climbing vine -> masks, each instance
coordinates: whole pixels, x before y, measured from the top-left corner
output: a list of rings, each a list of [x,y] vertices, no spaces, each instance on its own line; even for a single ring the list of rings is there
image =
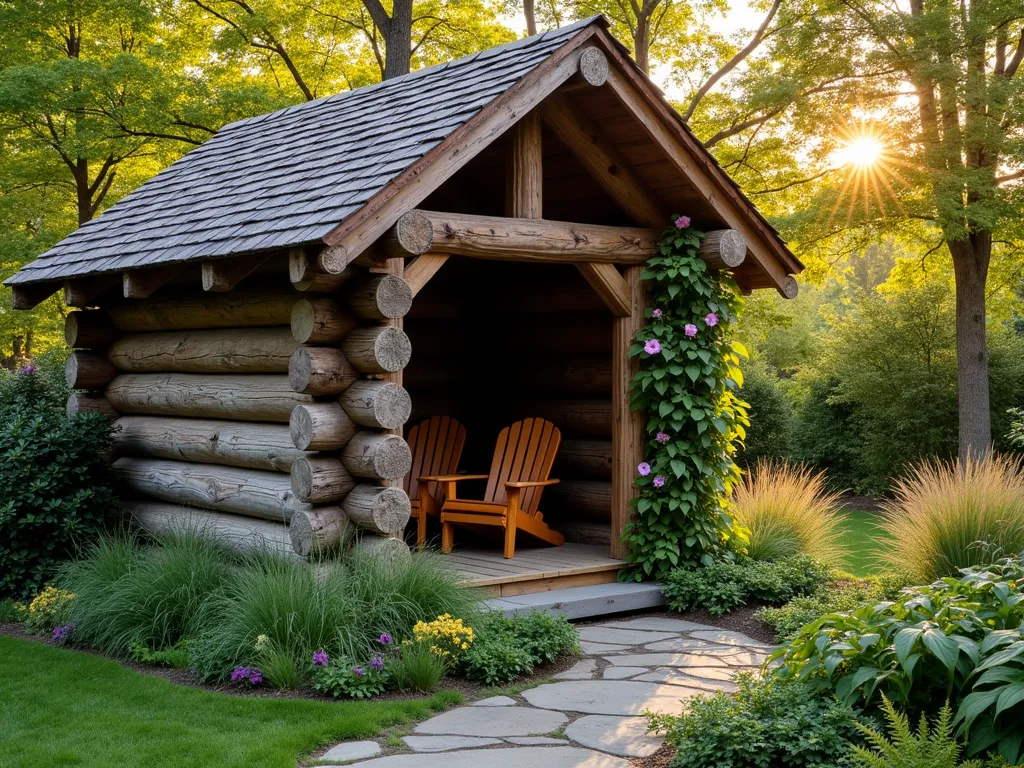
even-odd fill
[[[639,370],[633,379],[631,408],[648,413],[644,461],[636,468],[639,497],[632,502],[633,515],[624,532],[629,560],[636,566],[628,572],[633,579],[662,578],[673,567],[707,565],[742,546],[746,535],[732,514],[730,498],[741,474],[732,457],[748,426],[746,406],[734,393],[743,384],[739,362],[748,355],[741,343],[728,341],[728,331],[742,300],[731,276],[710,270],[697,254],[704,234],[690,227],[690,218],[680,215],[664,233],[659,254],[649,260],[641,278],[648,281],[647,321],[628,354],[639,359]]]

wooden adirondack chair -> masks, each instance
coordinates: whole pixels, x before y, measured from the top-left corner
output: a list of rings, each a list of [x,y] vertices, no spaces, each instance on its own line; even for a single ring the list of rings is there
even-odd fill
[[[440,482],[425,481],[427,476],[454,475],[457,471],[466,438],[466,428],[455,419],[447,416],[435,416],[414,426],[407,434],[407,440],[412,452],[412,467],[403,484],[411,502],[411,517],[417,519],[417,544],[421,549],[426,542],[428,517],[439,517],[442,487]]]
[[[543,487],[560,482],[548,477],[560,443],[560,432],[551,422],[538,418],[529,418],[515,423],[501,431],[498,437],[489,474],[464,476],[454,475],[430,478],[444,485],[444,501],[441,512],[442,532],[442,552],[448,553],[452,550],[455,524],[490,526],[501,526],[504,530],[504,558],[514,558],[516,533],[521,530],[558,547],[564,543],[564,537],[543,522],[543,515],[538,509]],[[468,479],[488,479],[483,500],[469,500],[457,498],[457,482]]]

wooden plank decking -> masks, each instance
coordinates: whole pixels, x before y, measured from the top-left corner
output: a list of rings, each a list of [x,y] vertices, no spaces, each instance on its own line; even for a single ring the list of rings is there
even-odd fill
[[[492,596],[506,596],[614,582],[618,571],[627,564],[623,561],[609,557],[607,545],[568,543],[559,547],[517,549],[514,559],[504,559],[500,548],[474,549],[458,549],[443,557],[473,586],[480,588]]]

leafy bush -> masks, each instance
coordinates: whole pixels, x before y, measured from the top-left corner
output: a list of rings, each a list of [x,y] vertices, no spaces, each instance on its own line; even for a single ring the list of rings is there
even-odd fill
[[[1024,408],[1009,409],[1008,413],[1012,418],[1009,430],[1007,434],[1007,441],[1012,445],[1016,447],[1024,447]]]
[[[735,696],[722,692],[690,699],[686,713],[680,716],[654,715],[649,719],[652,729],[664,732],[667,740],[677,751],[671,762],[672,768],[776,768],[783,765],[798,768],[833,768],[844,763],[850,740],[856,738],[856,717],[851,709],[797,681],[762,679],[748,673],[737,675],[739,690]]]
[[[24,620],[25,630],[31,634],[48,633],[61,626],[69,625],[72,605],[76,598],[74,593],[48,585],[29,604]]]
[[[579,640],[577,630],[563,617],[556,617],[544,612],[532,611],[530,613],[507,618],[498,613],[485,614],[474,624],[476,639],[462,659],[462,668],[470,679],[481,681],[489,685],[503,684],[529,673],[540,664],[554,662],[561,654],[578,652]]]
[[[799,595],[806,595],[815,591],[822,582],[831,578],[831,568],[808,557],[802,556],[771,562],[743,559],[735,562],[723,561],[707,567],[694,569],[678,569],[670,573],[664,589],[665,601],[671,609],[681,612],[703,608],[713,615],[723,615],[745,604],[750,599],[771,603],[782,603]]]
[[[777,375],[763,364],[755,360],[744,366],[744,382],[740,395],[748,404],[748,418],[750,422],[742,446],[737,453],[737,462],[746,469],[762,462],[782,461],[790,458],[794,420],[792,408],[781,387]]]
[[[397,689],[401,691],[409,691],[430,692],[436,689],[448,669],[444,658],[435,653],[431,642],[411,641],[400,646],[397,650],[397,655],[388,661],[391,679]]]
[[[182,641],[168,649],[152,649],[140,643],[134,643],[129,650],[129,655],[132,660],[139,663],[171,667],[177,669],[188,668],[191,658],[187,641]]]
[[[891,544],[883,556],[891,565],[907,569],[920,583],[956,574],[960,568],[983,564],[1001,555],[1024,553],[1024,458],[987,455],[958,462],[929,461],[915,466],[906,477],[895,482],[895,499],[885,504],[883,528],[891,535]]]
[[[804,628],[777,656],[784,661],[777,674],[806,681],[819,688],[833,691],[841,702],[878,711],[883,695],[904,707],[913,716],[935,712],[940,702],[949,701],[957,710],[956,720],[968,740],[968,755],[975,755],[995,746],[1006,759],[1017,763],[1024,755],[1020,724],[1024,711],[1024,560],[1004,559],[991,566],[965,569],[960,578],[947,577],[929,586],[907,589],[896,601],[864,606],[851,612],[828,614]]]
[[[908,575],[899,571],[893,571],[878,577],[859,578],[839,572],[833,574],[833,578],[825,581],[811,594],[794,597],[782,606],[762,608],[757,614],[758,618],[772,627],[780,638],[789,637],[806,625],[827,614],[853,610],[865,604],[874,604],[887,600],[894,600],[911,581]]]
[[[843,553],[839,542],[841,520],[838,512],[839,494],[827,492],[824,473],[813,474],[809,469],[784,463],[759,462],[738,487],[736,494],[736,518],[749,532],[747,550],[750,557],[759,560],[776,560],[797,555],[807,555],[824,562],[835,563]]]
[[[99,414],[80,414],[72,420],[66,419],[65,406],[68,390],[57,376],[54,363],[39,371],[28,365],[18,375],[0,371],[0,594],[28,598],[52,578],[59,563],[73,556],[85,543],[120,516],[111,486],[112,476],[105,457],[110,441],[110,422]]]
[[[312,677],[314,688],[333,697],[359,699],[372,697],[385,692],[390,676],[381,663],[380,667],[369,664],[357,664],[347,657],[342,656],[322,666],[315,666]]]
[[[5,623],[20,623],[24,621],[28,610],[21,604],[9,599],[0,600],[0,624]]]

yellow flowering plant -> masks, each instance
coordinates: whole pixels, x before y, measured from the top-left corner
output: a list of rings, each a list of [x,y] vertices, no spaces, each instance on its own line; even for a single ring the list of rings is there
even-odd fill
[[[61,589],[51,586],[46,586],[30,603],[24,623],[26,631],[30,633],[48,632],[53,630],[59,626],[68,624],[71,605],[76,595],[67,590]]]
[[[473,629],[465,624],[462,619],[456,619],[450,614],[446,613],[439,616],[434,621],[428,622],[419,621],[413,628],[413,632],[416,642],[431,643],[431,650],[451,664],[456,663],[459,659],[471,646],[475,637]]]

